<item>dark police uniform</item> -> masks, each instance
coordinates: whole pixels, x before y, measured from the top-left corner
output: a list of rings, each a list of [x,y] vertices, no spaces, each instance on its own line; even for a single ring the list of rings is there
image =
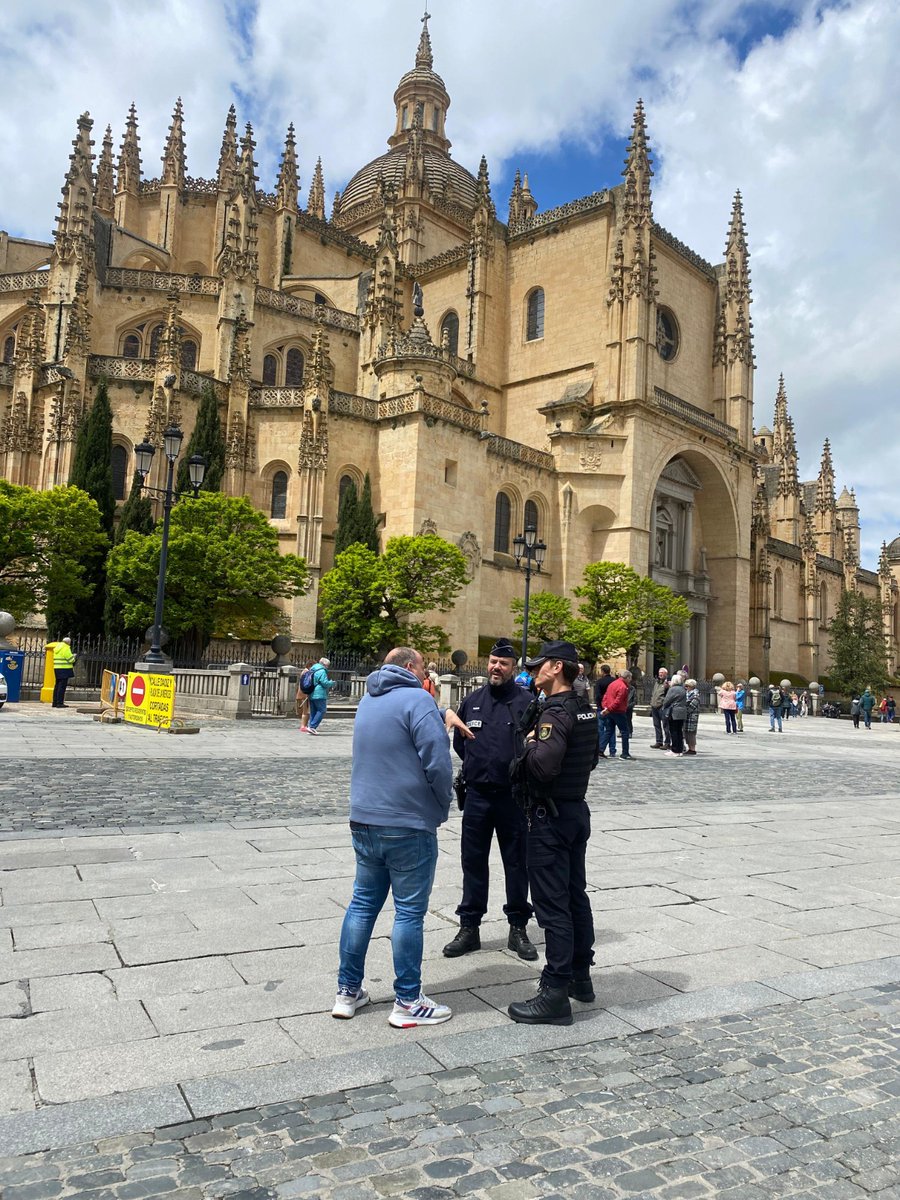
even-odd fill
[[[454,750],[462,758],[466,792],[462,824],[461,849],[463,877],[463,897],[456,911],[462,927],[478,926],[487,911],[489,886],[489,861],[492,839],[496,833],[504,868],[506,891],[506,903],[503,910],[511,926],[524,928],[534,911],[528,901],[528,882],[525,861],[526,822],[522,810],[513,799],[509,768],[516,755],[518,732],[522,716],[531,703],[531,694],[512,679],[497,689],[488,684],[466,697],[458,710],[458,715],[475,735],[474,739],[466,739],[454,731]]]

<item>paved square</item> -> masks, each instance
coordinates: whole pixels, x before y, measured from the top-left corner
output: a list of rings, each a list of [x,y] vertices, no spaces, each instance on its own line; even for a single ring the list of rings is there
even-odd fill
[[[745,1055],[815,1018],[827,1039],[848,1004],[877,1041],[896,1018],[900,979],[900,811],[892,784],[900,737],[894,726],[855,731],[847,722],[797,719],[773,736],[762,719],[745,718],[746,734],[727,737],[715,717],[702,718],[697,759],[674,760],[649,750],[649,722],[637,719],[637,762],[601,761],[589,791],[594,827],[587,868],[597,929],[597,1005],[581,1007],[571,1029],[515,1027],[504,1014],[510,1000],[531,993],[540,968],[507,952],[498,889],[477,955],[444,960],[459,898],[459,813],[439,832],[440,859],[425,936],[424,986],[455,1009],[444,1027],[398,1032],[386,1020],[393,994],[388,911],[379,922],[367,965],[372,1004],[349,1023],[331,1020],[338,934],[354,871],[346,820],[352,724],[334,720],[313,740],[287,722],[207,723],[196,737],[169,737],[24,706],[0,715],[2,756],[17,766],[0,781],[0,1151],[24,1153],[113,1137],[126,1200],[159,1126],[193,1121],[235,1147],[224,1113],[253,1109],[244,1135],[252,1140],[275,1117],[288,1129],[325,1122],[322,1148],[308,1152],[325,1174],[297,1171],[282,1130],[270,1148],[282,1164],[268,1182],[255,1149],[254,1195],[388,1195],[537,1195],[565,1187],[566,1195],[726,1195],[724,1175],[709,1185],[710,1171],[730,1171],[728,1187],[750,1187],[760,1169],[734,1166],[788,1153],[786,1145],[740,1147],[723,1138],[717,1155],[677,1175],[632,1132],[620,1168],[587,1172],[561,1122],[546,1111],[549,1077],[561,1102],[585,1070],[605,1096],[658,1095],[661,1075],[607,1070],[609,1057],[647,1067],[647,1037],[671,1056],[673,1030],[681,1029],[707,1065],[690,1072],[717,1070],[703,1041],[739,1031]],[[891,1194],[890,1153],[879,1149],[837,1175],[796,1176],[795,1194]],[[524,1109],[545,1162],[518,1176],[500,1168],[498,1130]],[[477,1117],[449,1117],[432,1102],[455,1078],[479,1093]],[[435,1166],[444,1125],[447,1145],[493,1129],[467,1167]],[[224,1195],[214,1172],[177,1176],[184,1194]],[[815,1037],[804,1032],[809,1045],[797,1052],[808,1089],[816,1083]],[[10,1200],[42,1200],[7,1162]],[[898,1095],[876,1082],[869,1102],[885,1120]],[[189,1136],[167,1152],[186,1162],[202,1148]],[[407,1149],[377,1150],[385,1121]],[[329,1093],[319,1108],[340,1115],[310,1120],[306,1099]],[[837,1088],[844,1067],[836,1055],[820,1068]],[[897,1040],[889,1036],[876,1055],[896,1068]],[[531,1062],[538,1073],[535,1098],[521,1088]],[[385,1107],[359,1108],[368,1086]],[[611,1145],[588,1156],[609,1165],[616,1156]]]

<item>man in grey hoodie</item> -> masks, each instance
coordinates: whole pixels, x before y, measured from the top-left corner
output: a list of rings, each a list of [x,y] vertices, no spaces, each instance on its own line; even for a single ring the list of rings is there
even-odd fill
[[[377,917],[391,891],[395,910],[392,938],[395,1002],[388,1022],[399,1029],[441,1023],[451,1018],[451,1009],[424,996],[421,987],[424,919],[433,883],[437,857],[437,827],[447,820],[451,800],[452,769],[448,739],[442,716],[431,695],[423,687],[426,671],[422,655],[410,647],[397,647],[386,656],[383,667],[370,674],[355,720],[352,755],[350,824],[357,867],[353,893],[341,929],[338,989],[332,1016],[348,1019],[370,999],[363,986],[366,954]]]

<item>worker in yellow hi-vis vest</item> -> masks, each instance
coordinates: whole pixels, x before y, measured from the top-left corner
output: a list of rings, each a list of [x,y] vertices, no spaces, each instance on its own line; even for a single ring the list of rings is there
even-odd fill
[[[74,676],[75,656],[71,649],[71,640],[68,636],[61,640],[47,645],[47,649],[52,649],[55,680],[52,704],[52,708],[65,708],[64,697],[69,680]]]

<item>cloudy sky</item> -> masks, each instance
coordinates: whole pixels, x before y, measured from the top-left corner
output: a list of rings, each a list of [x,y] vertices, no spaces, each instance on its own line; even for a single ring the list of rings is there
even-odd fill
[[[783,371],[797,431],[803,478],[815,477],[825,436],[831,439],[838,483],[855,488],[863,519],[864,566],[874,566],[880,542],[900,534],[900,404],[900,296],[898,196],[900,192],[900,2],[894,0],[490,0],[431,0],[434,59],[453,99],[447,126],[455,157],[472,170],[486,153],[501,217],[516,166],[527,171],[541,209],[618,182],[635,99],[643,96],[656,164],[653,199],[656,219],[712,262],[721,261],[733,192],[743,192],[752,257],[757,362],[755,424],[769,423],[778,375]],[[226,109],[232,101],[257,132],[260,185],[271,190],[288,121],[297,127],[303,194],[321,154],[329,196],[362,164],[381,152],[392,127],[394,86],[412,62],[420,30],[421,0],[191,0],[91,0],[5,0],[0,66],[4,136],[0,141],[0,227],[17,236],[48,238],[78,112],[91,111],[98,145],[109,122],[118,148],[129,103],[137,105],[145,176],[155,176],[175,96],[184,98],[189,174],[214,175]]]

